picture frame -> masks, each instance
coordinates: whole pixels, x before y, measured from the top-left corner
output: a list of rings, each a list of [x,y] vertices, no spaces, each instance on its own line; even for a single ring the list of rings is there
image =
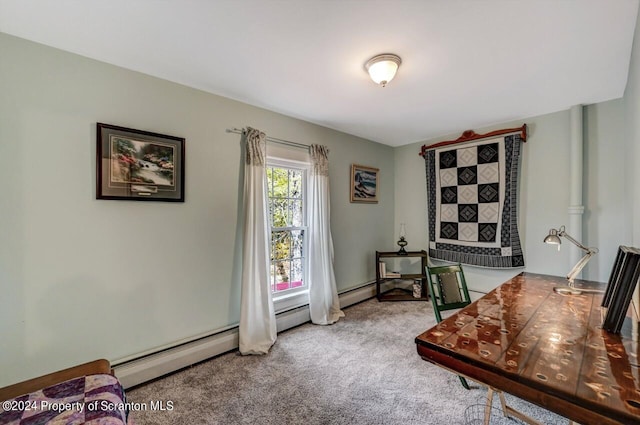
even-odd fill
[[[378,181],[379,169],[371,167],[356,164],[352,164],[351,167],[350,192],[350,201],[353,203],[378,203]]]
[[[96,199],[112,200],[159,201],[168,202],[184,202],[185,160],[185,142],[184,138],[97,122]]]

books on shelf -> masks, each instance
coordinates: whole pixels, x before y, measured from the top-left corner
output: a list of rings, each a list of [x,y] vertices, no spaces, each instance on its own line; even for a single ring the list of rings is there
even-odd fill
[[[401,277],[401,273],[394,271],[387,271],[386,268],[386,263],[385,263],[381,261],[379,263],[379,272],[380,278],[399,278]]]

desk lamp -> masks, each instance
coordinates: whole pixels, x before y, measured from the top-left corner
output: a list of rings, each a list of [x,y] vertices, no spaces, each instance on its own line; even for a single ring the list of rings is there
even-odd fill
[[[558,250],[560,250],[561,240],[560,238],[563,237],[584,251],[585,251],[585,255],[580,259],[567,275],[568,285],[554,287],[554,292],[564,295],[578,295],[584,292],[593,293],[601,293],[604,291],[598,290],[576,288],[574,282],[575,278],[585,266],[594,254],[598,253],[598,249],[586,247],[569,235],[566,231],[563,224],[558,230],[554,229],[550,229],[549,233],[544,239],[544,243],[558,245]]]

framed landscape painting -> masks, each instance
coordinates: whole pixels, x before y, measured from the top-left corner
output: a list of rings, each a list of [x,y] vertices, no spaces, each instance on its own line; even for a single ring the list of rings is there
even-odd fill
[[[351,169],[351,181],[350,198],[351,202],[376,203],[378,202],[378,177],[379,169],[355,164],[352,164]]]
[[[96,199],[129,200],[184,202],[184,179],[185,139],[177,137],[106,124],[97,123],[97,160],[96,164],[97,180]]]

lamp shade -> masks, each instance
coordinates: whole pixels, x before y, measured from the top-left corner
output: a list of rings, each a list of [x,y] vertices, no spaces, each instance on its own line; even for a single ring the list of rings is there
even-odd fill
[[[556,245],[560,245],[561,244],[561,240],[556,229],[550,229],[549,233],[544,239],[544,243]]]
[[[381,54],[370,59],[365,65],[365,67],[371,78],[375,83],[383,86],[384,87],[393,79],[401,63],[401,60],[399,56],[392,54]]]

